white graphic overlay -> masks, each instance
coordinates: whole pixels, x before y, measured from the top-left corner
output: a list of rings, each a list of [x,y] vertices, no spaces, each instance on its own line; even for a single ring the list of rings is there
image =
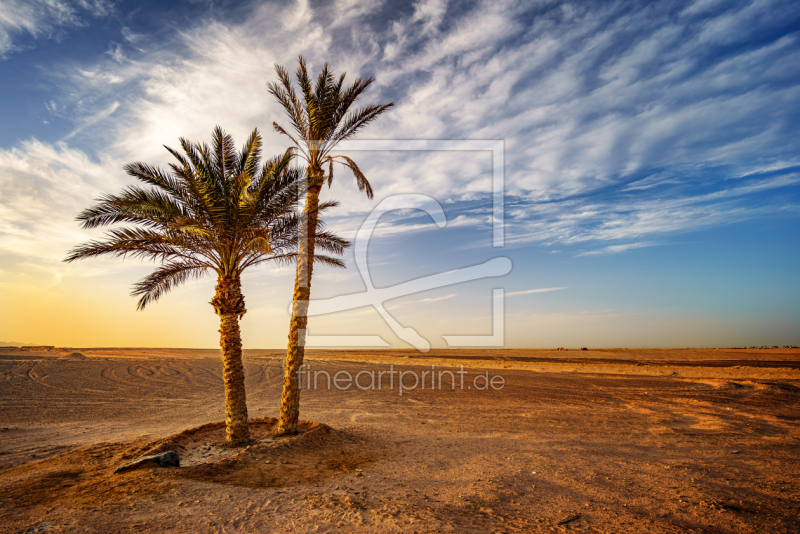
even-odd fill
[[[389,197],[380,202],[363,223],[356,236],[354,246],[356,265],[367,289],[365,292],[339,296],[329,299],[308,301],[307,316],[316,316],[368,306],[373,306],[398,337],[422,352],[430,351],[430,343],[413,328],[400,325],[383,305],[389,300],[455,284],[508,274],[513,266],[509,258],[498,257],[481,264],[428,276],[384,288],[375,288],[372,283],[367,261],[368,243],[381,216],[391,211],[409,209],[420,209],[429,214],[440,229],[446,225],[446,216],[439,202],[429,196],[418,194],[403,194]],[[345,150],[432,151],[436,150],[455,151],[491,151],[493,155],[492,176],[493,210],[493,247],[501,247],[504,243],[503,214],[503,141],[350,141],[339,148]],[[503,289],[493,289],[492,334],[487,336],[442,336],[449,346],[473,347],[478,346],[503,346],[504,336],[503,305]],[[388,343],[379,336],[357,335],[313,336],[304,331],[299,336],[306,347],[352,346],[357,347],[389,347]],[[292,303],[295,310],[306,308],[305,303]]]

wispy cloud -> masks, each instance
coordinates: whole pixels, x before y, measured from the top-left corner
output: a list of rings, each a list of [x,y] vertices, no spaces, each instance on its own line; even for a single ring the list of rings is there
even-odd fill
[[[88,116],[82,117],[80,122],[75,129],[65,136],[63,140],[66,141],[70,139],[84,130],[106,119],[114,113],[119,107],[121,103],[114,101],[106,108],[98,111],[92,115]]]
[[[27,35],[34,38],[53,37],[64,28],[80,26],[86,23],[86,19],[104,16],[111,12],[113,8],[113,2],[106,0],[80,0],[72,2],[63,0],[4,0],[0,5],[0,61],[20,47],[14,42],[17,38]]]
[[[567,289],[567,287],[553,287],[551,288],[543,288],[512,292],[506,293],[505,294],[506,297],[514,296],[530,294],[542,293],[556,291],[560,290]]]
[[[121,45],[118,43],[114,43],[112,42],[109,46],[109,48],[106,53],[115,61],[121,64],[126,58]]]
[[[128,27],[124,25],[121,29],[121,33],[124,39],[128,42],[135,45],[146,39],[145,35],[135,32]]]
[[[628,250],[646,247],[653,246],[653,243],[641,242],[636,243],[629,243],[609,246],[598,249],[587,251],[576,255],[579,256],[583,256],[607,254],[612,254],[626,251]]]
[[[533,243],[570,245],[595,243],[600,245],[600,249],[581,253],[587,255],[620,252],[634,247],[623,244],[607,245],[607,241],[622,241],[648,237],[647,246],[654,246],[653,238],[673,233],[682,233],[785,212],[800,212],[800,200],[795,192],[800,179],[796,173],[790,173],[766,178],[760,176],[734,182],[727,180],[704,187],[713,190],[702,194],[690,194],[697,189],[691,182],[691,177],[679,180],[679,186],[664,190],[638,190],[634,192],[577,197],[560,201],[533,203],[519,201],[507,209],[510,217],[507,243],[511,246],[521,246]],[[633,243],[643,246],[644,241],[637,241]]]
[[[6,259],[15,258],[30,262],[58,267],[68,249],[87,238],[87,233],[80,231],[74,219],[78,212],[102,191],[119,188],[125,182],[124,174],[112,160],[105,159],[100,162],[94,162],[81,151],[69,148],[64,142],[55,146],[34,140],[23,143],[20,148],[0,152],[0,253]]]
[[[423,304],[441,301],[450,299],[459,295],[455,294],[448,294],[448,295],[437,297],[432,297],[415,300],[391,305],[391,309],[398,308],[404,306]]]

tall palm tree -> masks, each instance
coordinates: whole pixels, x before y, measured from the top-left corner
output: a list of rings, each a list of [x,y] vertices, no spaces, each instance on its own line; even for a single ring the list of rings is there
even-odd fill
[[[170,164],[171,174],[141,162],[124,166],[127,173],[151,187],[130,186],[118,195],[102,195],[94,206],[82,212],[77,219],[88,229],[120,223],[133,225],[110,230],[103,240],[90,241],[72,250],[65,261],[105,255],[148,259],[160,263],[152,273],[134,285],[132,295],[139,296],[138,309],[143,309],[167,292],[189,280],[199,278],[210,271],[217,275],[216,294],[210,302],[220,319],[220,336],[226,409],[226,439],[233,445],[249,441],[249,434],[239,320],[246,311],[240,279],[244,269],[269,261],[286,262],[296,261],[300,218],[296,210],[302,192],[303,170],[289,166],[292,156],[288,153],[261,163],[261,139],[257,130],[253,131],[241,152],[237,152],[232,138],[218,127],[213,130],[212,146],[195,144],[180,138],[184,154],[165,146],[178,162]],[[348,243],[324,231],[317,243],[327,252],[341,254]],[[341,260],[328,256],[317,256],[315,260],[329,265],[343,266]],[[328,203],[319,206],[316,212],[336,204]]]
[[[298,372],[303,363],[305,330],[307,326],[307,312],[315,248],[319,244],[318,221],[317,217],[320,193],[325,181],[330,187],[333,177],[334,162],[341,163],[352,171],[360,191],[372,199],[374,191],[356,163],[347,156],[330,154],[339,142],[352,138],[365,126],[394,104],[370,105],[363,108],[350,110],[353,104],[372,82],[372,78],[357,78],[351,86],[344,87],[345,73],[337,79],[326,63],[322,68],[314,85],[308,74],[304,58],[300,56],[296,77],[302,98],[298,97],[288,72],[280,65],[275,66],[280,83],[269,82],[268,90],[287,111],[294,134],[273,122],[274,130],[288,137],[294,145],[292,152],[306,163],[307,190],[302,217],[294,293],[278,432],[295,434],[299,415],[299,394]],[[328,173],[324,173],[326,164]]]

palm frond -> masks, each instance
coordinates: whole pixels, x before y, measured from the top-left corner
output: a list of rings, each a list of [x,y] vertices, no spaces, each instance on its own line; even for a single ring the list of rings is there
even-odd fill
[[[283,254],[275,255],[267,258],[263,258],[258,261],[251,264],[253,266],[263,263],[268,261],[280,265],[286,265],[296,263],[299,256],[299,254],[295,252]],[[331,267],[342,268],[346,268],[346,264],[341,259],[325,255],[315,255],[314,260],[315,264],[320,264]]]
[[[358,134],[364,127],[376,119],[382,113],[393,106],[393,103],[382,105],[370,105],[364,108],[348,113],[337,127],[336,131],[331,135],[333,144],[337,144],[340,142],[351,138]]]
[[[346,268],[345,262],[338,258],[322,254],[314,254],[314,263],[336,268]]]
[[[258,170],[261,154],[262,140],[256,127],[251,134],[247,142],[243,148],[239,157],[239,161],[236,173],[252,176],[256,176]]]
[[[170,262],[161,266],[139,282],[135,283],[131,295],[140,297],[137,306],[137,310],[143,310],[150,303],[155,302],[166,293],[191,279],[198,279],[205,275],[210,267],[205,265],[188,262]]]
[[[339,206],[340,202],[336,200],[326,200],[328,201],[323,201],[319,204],[317,209],[320,214],[325,211]]]
[[[145,183],[162,189],[169,194],[177,198],[183,198],[185,194],[185,189],[181,183],[173,177],[168,175],[158,167],[139,162],[125,165],[123,168],[129,175]]]
[[[284,135],[288,137],[297,147],[302,152],[303,147],[301,143],[296,140],[294,136],[285,131],[285,129],[275,122],[273,122],[273,127],[275,131]],[[305,156],[305,154],[302,155]]]
[[[334,254],[339,255],[343,254],[345,250],[351,246],[350,242],[328,231],[317,232],[315,239],[315,248]]]
[[[188,216],[185,206],[164,192],[157,190],[147,190],[134,186],[130,186],[119,195],[103,195],[97,199],[97,204],[81,212],[77,218],[83,228],[90,229],[122,222],[136,223],[148,226],[166,226],[174,219]]]
[[[361,77],[358,77],[351,86],[347,88],[343,93],[341,90],[343,83],[339,84],[339,91],[337,92],[336,107],[332,120],[332,125],[335,127],[330,129],[327,139],[332,139],[342,120],[348,112],[350,108],[360,96],[369,86],[373,82],[373,78],[362,79]]]
[[[101,255],[128,256],[164,261],[174,257],[181,257],[188,258],[194,255],[207,255],[209,244],[179,232],[137,227],[123,227],[109,230],[105,235],[105,241],[94,240],[78,247],[71,252],[66,261]]]
[[[280,85],[272,82],[268,83],[268,90],[278,101],[285,109],[299,138],[305,138],[308,132],[308,126],[306,114],[300,100],[294,90],[292,82],[287,71],[279,65],[274,65],[280,81]]]
[[[260,254],[270,254],[272,250],[269,239],[268,237],[257,236],[250,240],[245,246],[246,250],[254,252]]]
[[[224,132],[218,125],[212,133],[212,137],[214,160],[215,176],[224,186],[229,179],[236,173],[236,156],[234,143],[232,137]]]
[[[336,155],[331,158],[340,158],[345,161],[342,164],[349,168],[352,172],[356,180],[359,190],[366,193],[367,197],[372,200],[374,194],[373,190],[369,182],[361,171],[357,164],[349,157],[342,155]]]

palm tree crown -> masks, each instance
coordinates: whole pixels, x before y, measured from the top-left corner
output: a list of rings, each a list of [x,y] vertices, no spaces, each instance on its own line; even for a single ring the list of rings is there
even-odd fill
[[[291,154],[285,154],[260,163],[261,141],[258,131],[254,130],[241,152],[236,152],[232,138],[217,127],[213,132],[213,146],[195,144],[180,138],[184,154],[165,146],[178,162],[170,164],[171,174],[144,163],[135,163],[124,166],[127,173],[152,187],[129,186],[119,195],[102,195],[96,205],[77,216],[86,229],[128,222],[135,226],[111,229],[104,240],[88,242],[71,251],[65,262],[101,255],[140,257],[160,262],[161,266],[134,286],[133,295],[139,296],[138,308],[142,309],[165,293],[187,281],[213,271],[221,278],[238,278],[245,269],[266,261],[288,262],[296,259],[299,219],[294,209],[302,192],[302,170],[289,166]],[[328,232],[322,232],[320,244],[326,252],[341,254],[348,243]],[[329,256],[318,256],[316,261],[335,266],[344,266],[340,259]],[[243,303],[229,303],[239,309],[239,315],[244,313]],[[330,202],[319,206],[320,210],[336,205]],[[211,302],[217,309],[224,302]]]
[[[364,127],[394,104],[371,105],[358,109],[350,110],[351,106],[373,81],[372,77],[365,79],[358,77],[350,87],[344,87],[345,72],[336,78],[327,63],[322,67],[314,86],[309,76],[304,58],[300,56],[296,76],[302,96],[302,102],[298,97],[288,72],[279,65],[274,66],[281,83],[269,82],[268,87],[269,91],[285,109],[290,119],[294,136],[274,121],[274,129],[290,138],[294,145],[296,155],[307,162],[310,171],[308,179],[324,180],[322,175],[323,165],[328,164],[328,186],[333,180],[333,165],[336,160],[350,169],[355,177],[360,191],[365,192],[369,198],[373,198],[373,190],[356,163],[347,156],[330,154],[339,142],[352,138]],[[309,187],[318,185],[312,182]]]

